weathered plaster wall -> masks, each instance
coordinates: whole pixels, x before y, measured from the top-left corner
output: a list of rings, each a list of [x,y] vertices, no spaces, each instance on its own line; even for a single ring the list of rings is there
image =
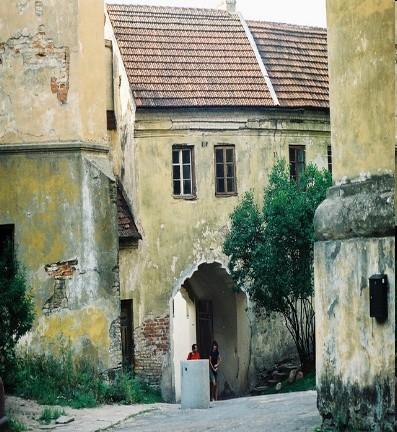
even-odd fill
[[[112,58],[113,107],[115,112],[117,127],[117,131],[110,133],[111,145],[111,157],[114,174],[119,178],[122,184],[139,228],[139,219],[137,215],[135,197],[137,193],[138,184],[136,183],[135,168],[139,161],[136,157],[134,136],[135,116],[136,108],[128,79],[115,36],[107,12],[105,12],[105,38],[111,42],[112,46],[111,54]]]
[[[116,221],[116,199],[115,182],[107,153],[105,80],[104,7],[102,0],[47,0],[15,0],[0,3],[0,224],[15,224],[15,239],[17,258],[26,269],[35,302],[36,317],[33,332],[28,336],[32,349],[40,350],[57,345],[61,334],[71,341],[78,353],[106,368],[119,366],[121,360],[119,318],[118,235]]]
[[[41,1],[37,0],[13,0],[0,2],[0,144],[21,143],[33,143],[57,141],[87,141],[102,144],[106,143],[105,100],[105,81],[103,29],[103,0],[74,0],[65,2],[58,0]]]
[[[357,430],[388,430],[394,419],[394,387],[395,317],[394,238],[355,239],[318,242],[315,247],[316,321],[317,352],[316,365],[318,371],[319,409],[323,417],[332,417],[338,425],[349,425]],[[382,325],[369,316],[369,276],[379,273],[387,274],[389,279],[388,322]]]
[[[380,173],[386,171],[394,173],[394,148],[390,144],[390,137],[394,137],[394,62],[395,54],[394,41],[395,37],[394,24],[394,2],[390,0],[360,1],[331,0],[327,2],[329,69],[330,79],[330,99],[331,127],[334,136],[333,140],[344,145],[333,146],[334,180],[339,183],[345,177],[353,178],[361,175]],[[374,121],[381,114],[382,121]]]
[[[15,224],[15,241],[17,258],[26,269],[34,298],[36,316],[33,333],[29,336],[34,350],[56,341],[61,334],[70,339],[79,352],[90,357],[105,367],[116,366],[119,362],[120,339],[112,337],[111,332],[117,332],[119,312],[119,292],[117,258],[117,234],[115,200],[115,183],[101,166],[106,164],[106,156],[95,156],[73,152],[17,154],[3,154],[0,158],[0,224]]]
[[[245,192],[253,188],[259,203],[262,198],[262,192],[274,162],[281,157],[288,159],[288,145],[296,144],[305,145],[307,161],[315,161],[319,167],[327,167],[327,147],[329,143],[329,122],[327,114],[318,112],[236,111],[232,114],[223,110],[204,111],[195,110],[165,111],[149,111],[136,111],[136,122],[134,136],[127,139],[133,142],[136,163],[130,176],[134,185],[129,191],[143,240],[135,252],[121,252],[122,297],[134,299],[134,327],[140,329],[148,318],[169,314],[169,302],[172,290],[193,273],[193,269],[203,262],[217,262],[226,264],[227,259],[222,252],[223,239],[228,227],[228,217]],[[171,150],[173,144],[194,144],[197,193],[197,198],[193,200],[176,199],[172,195],[172,181]],[[237,181],[238,195],[225,198],[215,197],[214,174],[214,145],[221,143],[235,144],[236,148]],[[163,374],[167,374],[172,361],[164,355],[163,360]],[[259,347],[259,342],[254,342],[256,355],[260,356],[265,354]],[[280,328],[276,333],[287,339],[289,335]],[[135,263],[126,257],[134,253]]]
[[[394,431],[395,389],[395,313],[394,164],[395,139],[394,126],[394,76],[395,28],[393,4],[390,0],[360,1],[327,0],[331,107],[331,136],[337,185],[330,188],[326,199],[316,211],[314,222],[316,232],[315,259],[316,341],[318,404],[325,426],[336,426],[337,430]],[[383,324],[369,317],[369,277],[374,274],[386,274],[389,282],[388,303],[388,319]]]

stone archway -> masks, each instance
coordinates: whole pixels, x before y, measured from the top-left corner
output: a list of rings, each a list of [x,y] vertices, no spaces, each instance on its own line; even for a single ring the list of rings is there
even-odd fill
[[[235,291],[233,282],[226,268],[217,262],[198,264],[189,274],[185,274],[173,291],[171,302],[171,347],[173,371],[173,382],[176,400],[180,400],[180,361],[185,359],[193,343],[199,343],[199,349],[204,357],[208,354],[208,346],[213,338],[219,343],[222,360],[219,376],[219,393],[221,397],[226,398],[241,395],[248,391],[248,373],[250,358],[250,342],[251,336],[250,325],[247,312],[247,294]]]

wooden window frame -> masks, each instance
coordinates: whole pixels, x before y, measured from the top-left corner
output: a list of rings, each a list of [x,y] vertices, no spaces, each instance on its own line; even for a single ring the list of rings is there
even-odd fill
[[[176,199],[193,200],[197,198],[196,193],[196,185],[195,166],[195,162],[194,145],[182,144],[172,144],[171,159],[171,178],[172,196]],[[191,194],[174,194],[174,175],[173,168],[175,164],[173,162],[173,154],[174,150],[178,150],[180,155],[182,154],[182,150],[190,150],[190,163],[191,185]],[[183,168],[180,171],[181,176],[180,180],[181,184],[181,193],[183,189]],[[179,161],[178,165],[183,167],[183,162]]]
[[[327,148],[327,162],[328,170],[332,176],[332,150],[331,145],[328,145]]]
[[[307,168],[306,167],[306,152],[305,145],[289,145],[288,151],[289,157],[289,165],[290,179],[295,181],[298,182],[300,178],[300,174],[298,174],[298,172],[296,168],[296,166],[298,162],[297,160],[291,161],[291,150],[303,150],[304,158],[303,165],[303,169]],[[295,164],[295,177],[292,173],[292,164]]]
[[[238,195],[237,185],[236,166],[236,154],[235,145],[231,144],[218,144],[214,146],[214,169],[215,191],[215,197],[225,197],[234,196]],[[227,173],[226,172],[226,149],[232,149],[233,153],[233,167],[234,191],[226,191],[227,187],[227,176],[223,176],[224,180],[225,192],[219,192],[217,189],[217,179],[218,179],[216,170],[217,168],[216,152],[220,149],[224,149],[223,156],[223,174]]]

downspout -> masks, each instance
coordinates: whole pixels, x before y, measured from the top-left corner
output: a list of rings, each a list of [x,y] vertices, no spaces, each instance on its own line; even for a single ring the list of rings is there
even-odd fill
[[[274,104],[275,106],[279,106],[280,104],[277,96],[269,76],[260,54],[253,36],[245,20],[240,12],[237,12],[238,17],[247,37],[253,51],[255,55],[256,59],[261,71],[268,88]]]

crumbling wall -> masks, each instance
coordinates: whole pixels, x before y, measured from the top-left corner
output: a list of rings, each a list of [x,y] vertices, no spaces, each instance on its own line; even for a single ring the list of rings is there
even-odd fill
[[[169,338],[170,338],[169,329],[169,315],[153,318],[147,318],[139,327],[134,329],[135,355],[135,372],[139,378],[154,388],[160,389],[160,383],[164,361],[170,345]]]
[[[98,144],[104,144],[106,139],[105,98],[104,43],[100,35],[103,30],[103,1],[93,0],[82,2],[75,0],[66,2],[59,0],[36,1],[32,0],[12,0],[0,3],[0,144],[26,144],[48,143],[52,141],[94,141]],[[91,74],[92,69],[96,71],[95,76]]]

